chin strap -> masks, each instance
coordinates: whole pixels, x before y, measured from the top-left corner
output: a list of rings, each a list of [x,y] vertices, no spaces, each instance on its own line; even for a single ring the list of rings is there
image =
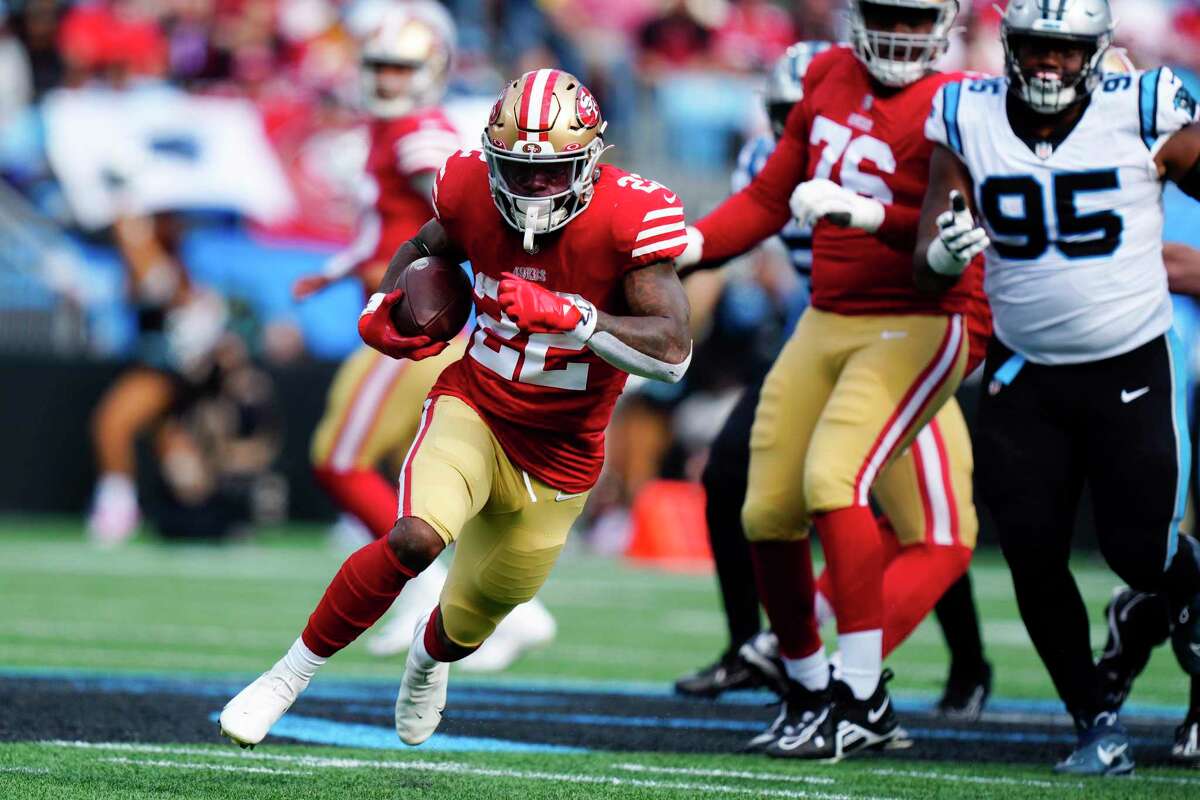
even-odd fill
[[[534,238],[538,220],[538,206],[534,204],[530,204],[526,209],[525,218],[525,224],[523,246],[526,252],[531,254],[536,252],[536,248],[534,244]]]

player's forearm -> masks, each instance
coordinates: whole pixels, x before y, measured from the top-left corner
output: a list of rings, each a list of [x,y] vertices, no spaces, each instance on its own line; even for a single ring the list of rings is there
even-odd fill
[[[878,239],[888,245],[903,252],[908,252],[917,246],[918,234],[921,218],[921,209],[910,207],[894,205],[886,205],[884,220],[875,234]]]
[[[1189,295],[1195,297],[1200,297],[1200,251],[1185,245],[1174,243],[1164,243],[1163,255],[1167,270],[1169,288],[1172,293]]]
[[[438,256],[462,260],[462,255],[436,218],[426,223],[414,237],[400,246],[389,263],[388,268],[377,290],[382,293],[388,293],[397,287],[401,273],[407,265],[421,258],[429,256]]]
[[[781,202],[760,192],[755,192],[753,184],[743,191],[731,196],[712,212],[694,224],[703,237],[703,250],[698,269],[713,268],[749,251],[766,239],[780,231],[792,217],[786,195]]]
[[[598,334],[607,334],[627,346],[651,358],[671,364],[681,364],[691,353],[691,339],[686,320],[660,316],[615,316],[599,311],[596,330],[589,342],[590,347]]]

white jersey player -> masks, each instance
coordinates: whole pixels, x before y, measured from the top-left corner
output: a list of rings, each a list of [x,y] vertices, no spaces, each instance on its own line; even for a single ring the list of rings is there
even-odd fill
[[[976,438],[977,486],[995,518],[1024,623],[1080,733],[1078,746],[1056,769],[1073,774],[1122,774],[1133,770],[1132,747],[1090,653],[1087,612],[1069,568],[1070,538],[1083,484],[1091,484],[1097,539],[1110,566],[1134,590],[1157,598],[1173,618],[1175,652],[1186,673],[1200,676],[1200,544],[1179,532],[1186,501],[1191,458],[1186,409],[1186,365],[1174,333],[1163,250],[1162,181],[1170,179],[1191,196],[1200,198],[1200,135],[1196,102],[1169,68],[1119,75],[1100,71],[1115,26],[1107,0],[1010,0],[1001,25],[1007,64],[1005,77],[948,83],[935,98],[926,133],[936,144],[915,261],[917,282],[933,292],[952,286],[974,255],[986,250],[986,288],[995,317],[995,339],[989,349]],[[1194,707],[1181,730],[1192,730],[1200,712]]]

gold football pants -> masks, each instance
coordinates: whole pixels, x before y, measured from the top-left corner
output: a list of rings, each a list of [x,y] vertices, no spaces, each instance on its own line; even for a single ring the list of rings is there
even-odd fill
[[[464,354],[467,337],[460,336],[440,355],[419,361],[395,360],[364,345],[347,358],[338,369],[328,394],[325,411],[312,438],[310,457],[313,465],[339,471],[375,469],[384,464],[392,475],[398,469],[415,433],[424,400],[441,371]]]
[[[934,479],[930,455],[939,451],[938,437],[952,466],[940,474],[954,489],[941,495],[948,502],[952,498],[960,529],[970,529],[962,538],[974,540],[976,521],[970,497],[970,450],[964,423],[956,406],[939,418],[937,428],[915,448],[909,448],[931,419],[950,401],[963,376],[969,348],[964,323],[959,315],[849,316],[808,308],[765,380],[751,433],[748,490],[742,516],[746,534],[751,541],[792,540],[807,536],[812,514],[868,504],[872,486],[903,541],[933,535],[941,522],[949,520],[950,508],[924,508],[919,482]],[[894,463],[902,453],[909,463]]]
[[[455,543],[455,551],[440,601],[442,622],[449,639],[465,647],[479,645],[514,607],[531,599],[545,582],[566,540],[571,527],[585,505],[587,494],[565,495],[513,465],[484,421],[465,402],[448,395],[426,400],[417,434],[400,473],[400,517],[417,517],[431,526],[447,544]]]

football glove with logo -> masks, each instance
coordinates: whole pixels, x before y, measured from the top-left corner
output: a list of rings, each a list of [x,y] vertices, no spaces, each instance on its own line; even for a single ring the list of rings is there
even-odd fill
[[[396,330],[391,318],[391,310],[404,294],[403,289],[397,289],[387,294],[379,292],[372,295],[360,316],[358,326],[360,336],[365,343],[374,349],[396,359],[406,359],[417,361],[437,355],[449,346],[449,342],[435,341],[427,336],[405,337]]]
[[[539,285],[506,272],[499,285],[498,301],[505,314],[523,331],[529,333],[569,333],[582,345],[587,342],[595,331],[597,312],[591,303],[581,298],[570,298],[559,295]]]
[[[939,227],[939,235],[930,245],[927,252],[927,262],[933,271],[948,277],[956,277],[962,274],[974,258],[990,246],[990,240],[985,230],[977,224],[960,192],[953,190],[950,194],[951,208],[937,217],[936,222]]]
[[[865,197],[827,179],[815,179],[800,184],[793,193],[790,202],[791,211],[802,227],[810,227],[823,219],[840,226],[856,228],[872,234],[879,229],[885,218],[885,207],[877,200]]]

